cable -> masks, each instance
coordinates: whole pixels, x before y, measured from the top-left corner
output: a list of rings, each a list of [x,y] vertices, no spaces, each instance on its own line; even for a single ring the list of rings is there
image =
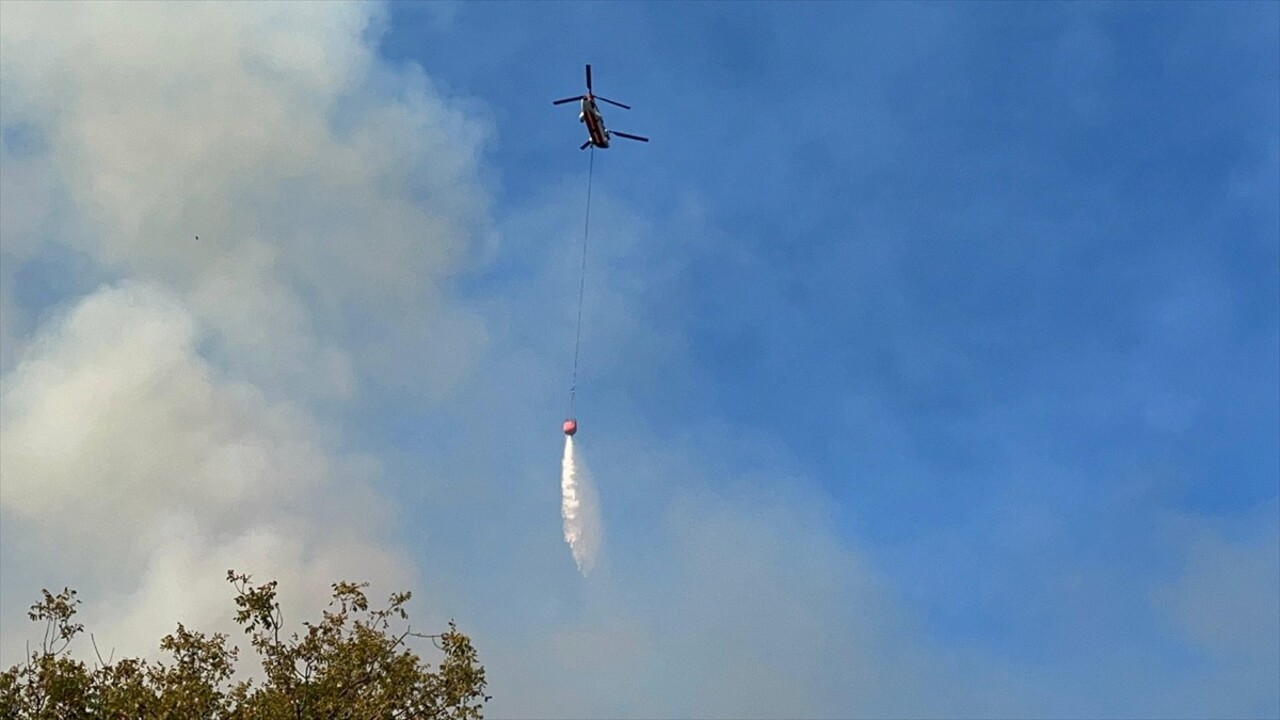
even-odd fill
[[[585,287],[585,275],[590,213],[595,148],[592,144],[590,151],[589,169],[586,208],[582,248],[582,259],[575,340],[573,371],[573,377],[571,387],[569,409],[569,418],[575,418],[574,410],[578,372],[583,303]]]

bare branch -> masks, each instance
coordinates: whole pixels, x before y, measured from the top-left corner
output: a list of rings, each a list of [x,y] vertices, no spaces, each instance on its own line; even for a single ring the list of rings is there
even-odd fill
[[[101,667],[105,667],[109,666],[114,656],[114,646],[107,661],[102,660],[98,646],[96,644],[96,639],[92,633],[90,633],[91,642],[93,645],[96,655]]]

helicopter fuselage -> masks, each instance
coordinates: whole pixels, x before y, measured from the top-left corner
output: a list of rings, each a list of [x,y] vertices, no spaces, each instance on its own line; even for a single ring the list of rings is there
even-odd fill
[[[590,144],[602,148],[609,148],[610,138],[601,114],[591,96],[582,97],[579,120],[586,124],[590,140]]]

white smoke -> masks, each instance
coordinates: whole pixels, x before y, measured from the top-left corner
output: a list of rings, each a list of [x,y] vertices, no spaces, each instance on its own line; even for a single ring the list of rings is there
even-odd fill
[[[483,348],[485,329],[476,317],[448,301],[437,280],[475,254],[487,223],[487,194],[477,175],[486,124],[434,88],[417,66],[381,63],[376,44],[387,10],[372,3],[261,4],[0,3],[0,282],[0,659],[6,665],[25,655],[26,607],[41,586],[78,588],[86,625],[123,656],[156,651],[154,640],[181,621],[203,630],[222,630],[230,600],[224,574],[230,567],[280,582],[287,617],[310,614],[334,580],[369,580],[375,588],[410,588],[417,572],[390,528],[396,504],[379,497],[381,462],[349,446],[343,410],[381,387],[433,398],[454,390]],[[14,279],[64,255],[77,258],[78,283],[29,293]]]
[[[229,592],[223,575],[230,567],[281,582],[286,613],[312,613],[335,579],[353,577],[383,586],[403,583],[413,575],[408,559],[377,530],[386,524],[385,508],[365,479],[379,472],[374,459],[329,450],[331,433],[295,403],[269,400],[257,386],[227,378],[197,352],[203,326],[177,295],[155,284],[129,282],[95,291],[59,319],[47,322],[15,368],[0,379],[0,510],[9,534],[38,549],[35,562],[4,547],[6,595],[14,604],[31,601],[37,579],[89,588],[83,616],[99,637],[126,656],[155,652],[154,642],[180,620],[202,629],[228,630]],[[24,652],[25,617],[8,606],[0,652],[7,664]],[[45,573],[36,565],[44,560],[57,566],[56,573]]]
[[[602,528],[597,495],[590,475],[575,449],[573,437],[566,435],[562,466],[562,513],[564,524],[564,535],[580,572],[585,576],[593,569],[603,543]]]

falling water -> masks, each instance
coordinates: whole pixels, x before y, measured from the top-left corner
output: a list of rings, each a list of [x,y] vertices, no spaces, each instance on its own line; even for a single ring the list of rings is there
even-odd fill
[[[597,498],[591,477],[575,449],[573,438],[566,435],[562,466],[562,511],[565,541],[569,544],[574,560],[584,577],[593,569],[602,543],[602,529]]]

